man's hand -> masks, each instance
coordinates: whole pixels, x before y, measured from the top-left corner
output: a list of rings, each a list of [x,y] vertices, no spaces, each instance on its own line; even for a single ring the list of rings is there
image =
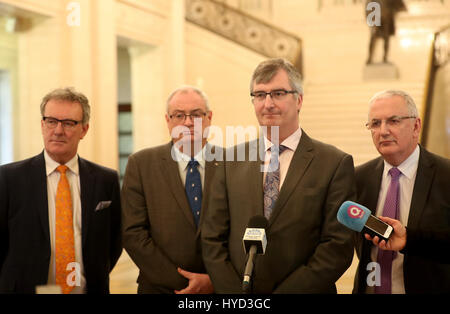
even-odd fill
[[[188,279],[189,283],[187,287],[181,290],[175,290],[175,294],[213,294],[214,290],[213,286],[208,274],[196,273],[189,272],[178,267],[179,274]]]
[[[386,240],[380,240],[378,236],[376,236],[373,238],[369,235],[365,233],[365,239],[372,241],[373,244],[384,250],[399,251],[405,247],[407,238],[406,228],[402,225],[400,221],[390,218],[381,216],[377,218],[379,218],[393,227],[393,232],[386,244]]]

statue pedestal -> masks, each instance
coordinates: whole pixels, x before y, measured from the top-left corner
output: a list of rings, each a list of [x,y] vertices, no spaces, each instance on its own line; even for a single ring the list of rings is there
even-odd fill
[[[398,69],[394,64],[388,63],[372,63],[374,64],[369,64],[364,67],[363,74],[363,79],[368,81],[371,80],[383,80],[390,79],[395,80],[399,78],[399,73]]]

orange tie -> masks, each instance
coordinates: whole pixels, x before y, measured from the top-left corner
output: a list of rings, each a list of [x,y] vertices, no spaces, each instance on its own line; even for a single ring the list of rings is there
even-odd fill
[[[69,294],[74,287],[67,284],[67,277],[71,272],[70,267],[69,271],[66,270],[69,263],[75,262],[74,234],[73,225],[72,198],[71,197],[70,186],[66,174],[68,167],[63,164],[56,169],[61,174],[57,189],[55,203],[56,209],[55,218],[56,216],[55,229],[55,246],[56,268],[56,283],[62,287],[63,294]]]

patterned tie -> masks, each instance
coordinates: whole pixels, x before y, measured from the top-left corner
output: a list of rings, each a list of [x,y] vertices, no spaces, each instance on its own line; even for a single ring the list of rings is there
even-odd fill
[[[391,178],[391,182],[387,193],[382,215],[388,217],[395,219],[398,219],[399,215],[399,179],[401,172],[398,168],[393,167],[389,171]],[[392,265],[393,260],[396,256],[396,252],[384,250],[378,249],[377,261],[380,266],[381,276],[381,286],[375,286],[375,294],[391,294],[391,287]]]
[[[200,173],[198,169],[199,163],[193,157],[188,164],[186,177],[185,188],[186,193],[190,206],[191,210],[193,214],[196,225],[198,226],[200,217],[200,213],[202,201],[202,190]]]
[[[64,294],[72,292],[73,286],[67,285],[67,278],[71,271],[66,270],[68,264],[76,261],[75,260],[74,235],[73,224],[72,199],[71,197],[70,186],[66,174],[68,167],[63,164],[56,169],[60,174],[60,178],[57,189],[55,202],[56,210],[55,216],[56,220],[55,225],[55,246],[56,268],[56,284],[60,285]]]
[[[278,157],[288,148],[283,145],[277,146],[273,145],[270,149],[272,153],[271,156],[269,168],[275,167],[275,169],[271,169],[274,171],[268,171],[265,178],[263,190],[264,190],[264,216],[268,219],[270,218],[274,205],[277,199],[279,194],[280,178],[280,170]]]

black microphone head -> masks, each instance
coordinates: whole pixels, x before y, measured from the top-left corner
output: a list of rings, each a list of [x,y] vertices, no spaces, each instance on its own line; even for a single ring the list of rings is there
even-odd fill
[[[252,217],[251,217],[248,223],[248,228],[253,228],[266,229],[268,222],[266,218],[264,216],[260,215],[256,215]]]

